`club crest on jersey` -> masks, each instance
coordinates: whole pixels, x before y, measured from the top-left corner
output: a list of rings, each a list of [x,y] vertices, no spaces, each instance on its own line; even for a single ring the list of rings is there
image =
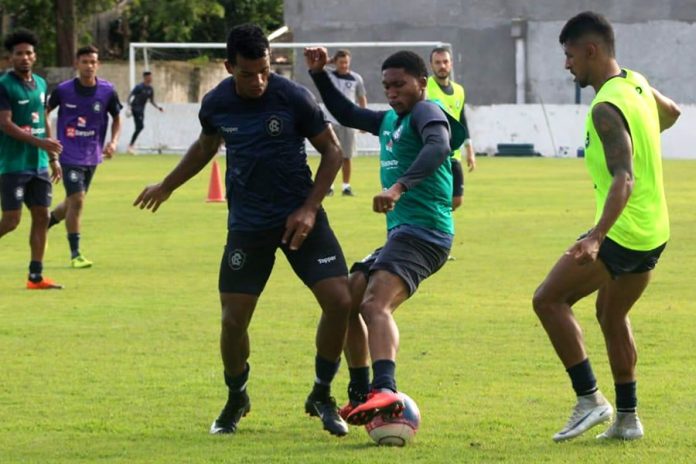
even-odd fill
[[[98,101],[93,103],[92,108],[93,112],[98,113],[100,113],[102,108],[101,104],[102,103]]]
[[[246,260],[246,256],[244,252],[240,249],[236,249],[229,253],[228,254],[228,264],[231,269],[236,271],[241,269],[244,267]]]
[[[282,131],[282,125],[283,127],[282,121],[278,116],[272,115],[266,122],[266,129],[269,135],[274,137],[280,135]]]
[[[79,116],[77,119],[77,126],[80,127],[86,127],[87,123],[87,121],[85,117]]]

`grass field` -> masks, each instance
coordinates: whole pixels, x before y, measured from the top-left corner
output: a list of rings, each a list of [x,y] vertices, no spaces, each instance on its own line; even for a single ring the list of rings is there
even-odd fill
[[[235,436],[209,436],[206,430],[226,400],[218,349],[219,315],[217,272],[225,236],[226,205],[205,203],[210,168],[182,188],[154,215],[130,206],[144,185],[158,180],[180,159],[174,156],[121,156],[100,167],[88,198],[83,223],[83,252],[97,264],[90,270],[71,270],[64,227],[51,229],[44,273],[67,287],[59,292],[24,291],[28,254],[28,213],[17,231],[0,239],[0,463],[77,463],[81,462],[210,463],[535,462],[605,463],[610,462],[694,462],[696,458],[696,354],[694,347],[696,250],[691,239],[696,228],[696,162],[665,161],[665,173],[673,236],[652,283],[632,315],[639,352],[639,408],[647,438],[637,443],[599,443],[593,438],[599,428],[570,443],[553,444],[550,436],[563,425],[575,401],[568,380],[531,308],[531,294],[555,260],[577,235],[590,227],[594,208],[591,186],[580,159],[479,159],[479,169],[468,177],[464,208],[456,213],[457,237],[452,260],[395,314],[403,336],[397,373],[400,388],[411,395],[420,405],[424,421],[414,444],[403,449],[377,448],[362,429],[356,428],[339,440],[322,431],[320,421],[304,416],[303,403],[313,380],[314,330],[320,312],[309,291],[294,276],[281,254],[251,326],[251,411]],[[349,261],[358,260],[384,241],[384,219],[370,211],[371,197],[377,190],[377,159],[357,158],[354,168],[356,198],[331,197],[324,203]],[[576,306],[601,389],[613,400],[613,388],[600,331],[593,317],[593,300],[587,299]],[[347,371],[343,365],[333,389],[339,402],[344,402]]]

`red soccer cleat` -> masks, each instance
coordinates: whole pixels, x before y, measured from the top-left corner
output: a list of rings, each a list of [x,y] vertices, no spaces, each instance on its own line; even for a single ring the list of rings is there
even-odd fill
[[[32,290],[38,290],[59,289],[63,289],[63,286],[56,283],[49,278],[43,277],[41,281],[37,282],[33,282],[30,280],[27,281],[26,288]]]
[[[374,390],[368,394],[367,402],[354,407],[350,413],[346,417],[346,421],[352,425],[364,425],[370,422],[375,416],[380,415],[390,417],[397,417],[402,414],[404,407],[403,400],[394,392],[390,390]]]

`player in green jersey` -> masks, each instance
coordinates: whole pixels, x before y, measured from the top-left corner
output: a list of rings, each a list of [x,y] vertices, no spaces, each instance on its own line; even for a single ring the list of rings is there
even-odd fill
[[[61,144],[47,133],[44,108],[47,88],[44,79],[31,72],[37,56],[34,49],[38,42],[35,34],[26,30],[17,30],[5,38],[4,44],[9,54],[12,70],[0,77],[0,195],[2,211],[0,222],[0,238],[15,229],[20,221],[23,202],[29,208],[32,220],[30,234],[31,259],[27,289],[53,289],[62,287],[42,275],[42,264],[46,241],[52,188],[51,181],[58,182],[62,174],[58,156],[62,150]],[[48,172],[49,164],[51,169],[50,178]]]
[[[557,441],[571,439],[600,423],[611,420],[613,408],[599,390],[584,345],[581,330],[571,307],[581,299],[597,291],[596,315],[603,333],[615,385],[617,415],[610,427],[596,438],[637,439],[643,437],[643,429],[636,413],[636,350],[628,314],[647,286],[654,268],[669,238],[669,224],[662,177],[660,133],[674,124],[680,113],[676,104],[650,87],[646,79],[636,72],[621,68],[615,59],[613,28],[604,17],[592,12],[584,12],[566,22],[559,38],[565,52],[565,66],[581,87],[592,86],[596,93],[586,120],[586,164],[594,185],[597,211],[593,227],[573,244],[556,263],[534,294],[533,306],[569,376],[577,397],[577,403],[566,426],[552,437]]]
[[[382,63],[382,84],[391,109],[387,111],[375,111],[359,107],[345,98],[332,83],[324,68],[329,59],[325,48],[307,48],[305,54],[308,68],[327,108],[340,124],[369,132],[380,138],[380,177],[383,190],[373,197],[373,211],[387,215],[387,242],[351,268],[350,282],[353,310],[350,321],[346,353],[351,374],[348,405],[341,409],[341,414],[352,425],[366,424],[376,415],[400,415],[404,403],[397,394],[395,375],[396,359],[399,343],[399,331],[392,314],[401,304],[413,295],[421,282],[439,270],[446,261],[452,244],[454,229],[451,213],[452,179],[450,156],[464,141],[464,129],[446,110],[437,104],[426,100],[427,69],[423,60],[414,52],[400,51],[390,56]],[[373,379],[368,393],[369,357],[372,361]]]

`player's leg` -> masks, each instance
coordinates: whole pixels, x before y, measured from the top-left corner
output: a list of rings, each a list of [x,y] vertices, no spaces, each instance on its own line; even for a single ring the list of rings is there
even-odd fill
[[[0,206],[2,213],[0,220],[0,237],[1,237],[17,228],[21,219],[22,205],[24,197],[24,182],[21,180],[22,176],[10,174],[2,174],[0,177]]]
[[[352,171],[352,159],[356,152],[356,130],[351,128],[342,127],[341,147],[343,152],[342,175],[342,196],[354,196],[354,193],[350,184],[350,182]]]
[[[133,112],[132,114],[135,126],[133,135],[127,149],[128,153],[133,154],[135,153],[135,148],[134,146],[137,139],[144,127],[144,112]]]
[[[452,208],[453,211],[460,207],[462,203],[463,199],[464,187],[464,176],[462,166],[460,161],[453,157],[450,158],[453,178],[453,185]]]
[[[637,353],[628,313],[649,283],[651,271],[635,274],[623,274],[600,289],[598,295],[596,304],[597,318],[600,324],[604,336],[615,385],[617,418],[607,431],[599,435],[598,438],[637,439],[643,437],[643,429],[636,413],[637,406],[635,369],[637,361]]]
[[[611,418],[612,408],[598,390],[589,360],[586,354],[581,329],[572,312],[572,305],[582,298],[592,293],[612,279],[604,264],[599,260],[583,265],[578,265],[572,256],[564,254],[553,267],[543,282],[537,289],[533,298],[533,307],[547,333],[552,344],[568,373],[578,399],[577,403],[565,427],[554,436],[554,440],[559,441],[576,437],[591,427]]]
[[[269,277],[274,263],[275,246],[267,244],[267,234],[263,232],[257,234],[249,233],[229,232],[226,246],[221,261],[219,279],[219,286],[222,312],[221,319],[220,349],[224,370],[224,377],[228,390],[228,399],[217,419],[211,425],[210,434],[226,434],[236,432],[239,421],[250,411],[250,402],[246,387],[250,370],[248,359],[250,352],[250,344],[248,328],[259,297]]]
[[[37,176],[33,176],[25,186],[24,202],[30,210],[31,217],[30,238],[31,259],[27,284],[27,289],[59,289],[63,287],[43,276],[43,259],[46,247],[52,186],[47,173]]]
[[[412,236],[391,236],[371,267],[367,287],[359,310],[367,326],[370,357],[372,361],[373,377],[370,393],[366,402],[354,408],[347,419],[349,423],[356,425],[367,424],[376,414],[398,416],[403,409],[403,402],[397,394],[395,373],[396,369],[396,355],[399,345],[399,331],[392,315],[397,307],[412,295],[422,281],[440,269],[447,259],[449,249]]]
[[[70,250],[71,256],[71,266],[74,268],[86,268],[91,267],[93,263],[84,257],[80,250],[81,228],[81,219],[85,198],[95,171],[95,167],[89,166],[70,166],[64,169],[64,182],[66,190],[65,209],[65,222]]]
[[[0,237],[1,237],[14,230],[18,227],[21,219],[21,209],[12,210],[8,210],[2,209],[2,215],[0,219]]]
[[[350,292],[348,284],[348,271],[341,248],[330,226],[325,212],[321,209],[317,214],[314,227],[298,250],[290,250],[285,244],[281,247],[294,271],[311,290],[320,305],[322,312],[316,334],[315,381],[312,390],[305,403],[305,410],[309,415],[321,418],[324,429],[337,436],[345,435],[348,431],[347,425],[339,415],[335,400],[331,395],[331,384],[339,367],[341,355],[345,341],[351,302]]]

